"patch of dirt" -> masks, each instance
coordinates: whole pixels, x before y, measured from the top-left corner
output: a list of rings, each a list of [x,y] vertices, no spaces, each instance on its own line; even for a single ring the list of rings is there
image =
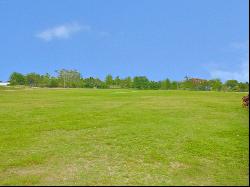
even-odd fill
[[[188,168],[188,165],[185,164],[180,162],[171,162],[170,164],[170,168],[175,169],[184,169]]]

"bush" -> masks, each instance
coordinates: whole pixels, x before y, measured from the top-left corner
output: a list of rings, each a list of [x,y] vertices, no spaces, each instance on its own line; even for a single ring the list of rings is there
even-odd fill
[[[243,97],[242,100],[242,105],[245,107],[249,107],[249,93],[248,95]]]

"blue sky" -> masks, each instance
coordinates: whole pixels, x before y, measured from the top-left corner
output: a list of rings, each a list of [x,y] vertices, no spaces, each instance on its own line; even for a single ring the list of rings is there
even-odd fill
[[[80,70],[84,78],[90,76],[103,78],[108,74],[123,76],[145,75],[152,80],[159,80],[167,78],[174,80],[182,80],[185,75],[209,79],[211,78],[234,79],[241,81],[246,81],[250,78],[248,70],[249,64],[249,39],[248,0],[104,0],[21,0],[0,0],[0,80],[7,81],[11,72],[15,71],[23,73],[33,72],[54,74],[55,70],[63,68]]]

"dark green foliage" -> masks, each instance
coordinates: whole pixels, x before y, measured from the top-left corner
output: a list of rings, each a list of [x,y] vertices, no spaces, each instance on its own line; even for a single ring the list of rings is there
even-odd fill
[[[134,76],[133,83],[133,87],[139,89],[148,89],[149,87],[149,81],[146,76],[136,76],[135,78]]]
[[[222,85],[223,85],[221,81],[219,80],[221,79],[211,79],[213,80],[209,80],[208,82],[211,90],[216,91],[220,91],[222,89]]]
[[[179,89],[179,85],[180,83],[176,81],[173,81],[170,86],[170,89],[174,90],[178,90]]]
[[[107,87],[106,84],[99,79],[97,78],[90,77],[83,80],[83,87],[90,88],[105,88]]]
[[[168,90],[171,89],[171,81],[168,79],[161,81],[160,84],[160,88],[164,90]]]
[[[49,87],[54,88],[54,87],[77,88],[127,88],[159,90],[159,89],[166,90],[185,90],[208,91],[224,91],[249,92],[249,83],[247,82],[243,83],[236,80],[228,80],[223,84],[220,79],[215,79],[207,80],[194,78],[190,78],[186,76],[183,81],[172,81],[167,79],[160,81],[154,81],[150,80],[145,76],[136,76],[133,78],[129,77],[121,78],[117,75],[114,79],[110,74],[106,76],[104,81],[97,78],[92,77],[86,78],[82,78],[81,73],[75,70],[70,70],[62,69],[62,70],[55,71],[59,74],[56,76],[52,76],[47,73],[45,75],[41,75],[36,73],[29,73],[25,75],[15,72],[12,73],[9,80],[11,85],[24,85],[34,87]]]
[[[249,89],[249,83],[248,82],[244,83],[240,82],[238,85],[239,91],[241,92],[250,90]]]
[[[114,85],[114,81],[112,75],[111,76],[110,74],[106,76],[105,81],[106,84],[108,88],[109,88]]]
[[[48,87],[53,87],[51,88],[55,87],[59,87],[59,80],[55,77],[50,77],[48,84]]]
[[[121,78],[120,80],[119,76],[116,76],[115,80],[114,81],[114,85],[118,87],[120,87],[121,82]]]
[[[25,76],[20,73],[14,72],[10,75],[9,81],[11,85],[24,85],[25,83]]]
[[[131,88],[132,86],[132,81],[131,77],[126,77],[126,78],[121,80],[120,84],[121,88]]]
[[[160,82],[152,81],[150,81],[149,84],[149,88],[155,90],[156,90],[160,89],[161,85]]]
[[[28,85],[32,87],[36,87],[41,86],[42,79],[40,75],[36,73],[30,73],[26,75],[26,85]]]
[[[228,80],[225,82],[226,88],[227,86],[228,91],[237,91],[238,89],[238,81],[236,80]]]

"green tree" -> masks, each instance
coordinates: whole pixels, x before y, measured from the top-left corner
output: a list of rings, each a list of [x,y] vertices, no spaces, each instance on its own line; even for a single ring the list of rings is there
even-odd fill
[[[48,85],[48,87],[54,88],[52,87],[59,87],[59,82],[58,78],[54,77],[50,77]]]
[[[131,88],[132,86],[132,81],[131,77],[127,77],[123,79],[122,79],[120,84],[122,88]]]
[[[114,80],[114,84],[116,87],[120,87],[121,81],[120,77],[118,76],[116,76]]]
[[[149,81],[147,77],[145,76],[137,76],[133,78],[133,87],[139,89],[145,89],[149,88]]]
[[[161,89],[166,90],[167,90],[171,88],[171,81],[168,79],[161,81],[160,86]]]
[[[41,81],[41,77],[40,74],[35,73],[33,72],[34,73],[29,73],[25,76],[26,78],[26,84],[32,87],[36,87],[40,86]]]
[[[75,70],[69,70],[63,69],[58,71],[57,70],[58,76],[58,78],[61,86],[66,87],[80,87],[81,85],[81,76],[80,72],[79,72]]]
[[[248,92],[249,90],[249,83],[248,82],[242,83],[244,82],[240,82],[239,84],[238,82],[238,87],[240,92]]]
[[[17,72],[13,72],[10,76],[9,81],[11,85],[24,85],[25,83],[25,76],[22,74]]]
[[[106,84],[99,79],[97,78],[90,77],[85,79],[84,80],[84,87],[89,88],[106,88]]]
[[[195,88],[195,87],[191,80],[187,79],[183,81],[180,83],[180,88],[186,90],[194,90]]]
[[[223,83],[222,83],[220,79],[213,79],[211,80],[210,81],[209,79],[208,84],[211,89],[211,90],[216,91],[220,91],[222,88]]]
[[[149,88],[152,89],[156,90],[160,89],[161,85],[161,83],[159,82],[154,81],[150,81],[149,84]]]
[[[225,83],[225,84],[227,88],[227,90],[232,91],[237,91],[238,81],[236,80],[227,80]]]
[[[94,88],[95,86],[95,81],[93,77],[89,77],[89,78],[84,79],[84,87],[89,88]]]
[[[42,87],[49,87],[50,77],[50,76],[47,72],[45,75],[41,75],[40,78],[41,78],[39,86]]]
[[[174,90],[178,90],[180,85],[180,83],[176,81],[172,81],[170,88],[170,89]]]
[[[108,74],[105,79],[105,83],[107,86],[109,88],[114,85],[114,81],[112,75]]]

